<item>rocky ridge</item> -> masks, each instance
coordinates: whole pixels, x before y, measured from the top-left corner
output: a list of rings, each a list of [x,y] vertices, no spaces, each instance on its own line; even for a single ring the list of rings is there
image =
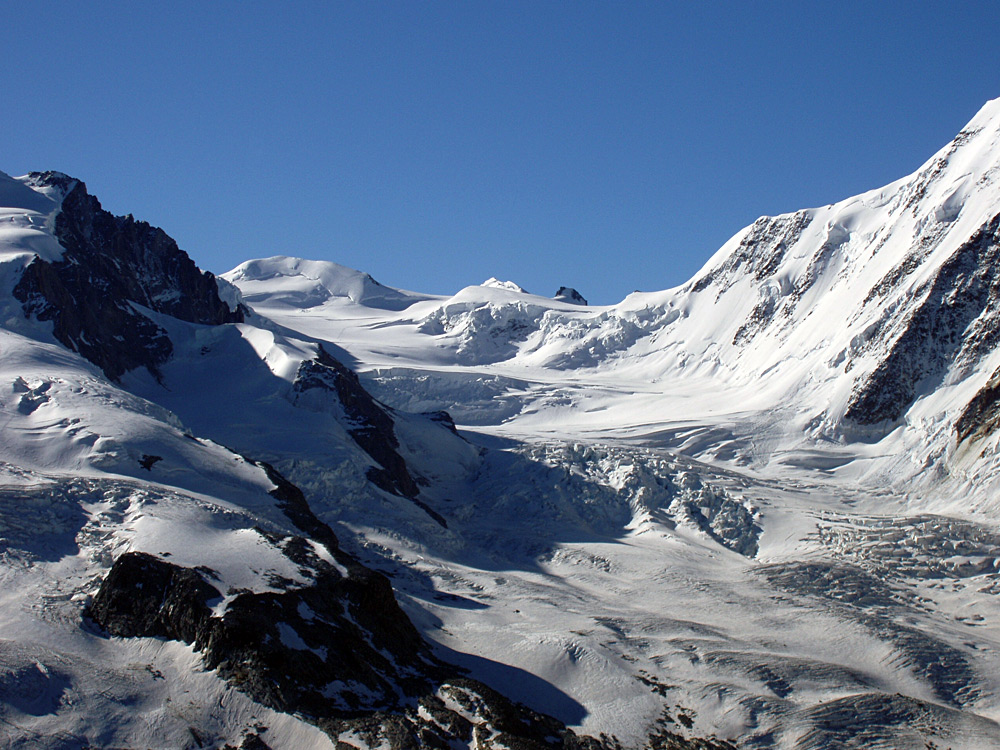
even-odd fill
[[[65,251],[60,261],[47,261],[37,257],[27,266],[13,292],[29,316],[53,323],[54,338],[99,366],[110,379],[117,380],[127,371],[142,366],[155,375],[173,350],[168,334],[142,309],[203,325],[243,322],[245,310],[238,304],[232,307],[221,299],[218,280],[211,274],[200,270],[164,231],[130,216],[116,217],[103,209],[98,199],[88,193],[84,183],[57,172],[31,173],[27,183],[36,188],[54,188],[66,192],[55,218],[54,235]]]

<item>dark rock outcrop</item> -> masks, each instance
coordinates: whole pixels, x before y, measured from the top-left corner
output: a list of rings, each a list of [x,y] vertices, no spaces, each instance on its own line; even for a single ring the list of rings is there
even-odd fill
[[[750,275],[756,281],[762,281],[772,276],[780,266],[788,251],[800,238],[812,221],[812,216],[807,212],[800,212],[791,215],[776,217],[761,217],[750,226],[738,247],[724,262],[701,277],[690,289],[694,292],[700,292],[717,283],[719,296],[737,279],[744,275]]]
[[[110,634],[121,637],[154,637],[185,641],[201,652],[205,666],[260,704],[302,717],[335,738],[347,735],[363,740],[363,746],[405,750],[475,746],[488,749],[621,750],[617,739],[579,736],[556,719],[521,705],[438,659],[398,605],[388,579],[342,551],[332,530],[313,514],[300,490],[267,464],[260,464],[277,487],[272,493],[292,521],[331,553],[335,562],[329,562],[308,538],[254,530],[295,564],[306,583],[272,581],[268,591],[229,590],[224,601],[215,572],[203,567],[187,568],[141,552],[128,552],[116,558],[87,611],[91,620]],[[658,738],[655,746],[682,750],[731,748],[727,743],[668,735]],[[247,735],[241,747],[268,747],[255,731]]]
[[[352,561],[350,557],[340,555],[339,543],[332,529],[314,514],[300,488],[289,481],[271,465],[262,461],[256,461],[245,456],[245,460],[256,465],[265,471],[268,478],[276,487],[268,493],[278,501],[278,506],[294,525],[308,537],[323,544],[332,555],[345,565]]]
[[[341,363],[320,346],[318,357],[302,362],[296,374],[293,386],[297,405],[307,405],[307,394],[317,390],[334,394],[353,426],[349,431],[355,442],[380,465],[369,470],[369,479],[385,491],[413,499],[419,494],[419,489],[398,450],[399,444],[394,432],[393,421],[385,406],[376,401],[362,386],[356,374]]]
[[[698,279],[691,287],[692,293],[702,292],[715,284],[717,301],[737,279],[747,276],[757,283],[768,282],[781,266],[789,251],[799,240],[812,221],[811,213],[803,211],[792,215],[775,217],[761,217],[748,228],[739,245],[726,260]],[[780,293],[764,294],[734,335],[733,345],[745,346],[759,333],[770,325],[780,312],[785,317],[790,317],[800,299],[821,275],[837,246],[835,242],[828,242],[820,250],[797,285]]]
[[[367,746],[397,748],[452,748],[455,742],[489,748],[577,748],[592,750],[610,747],[610,743],[576,735],[559,721],[522,706],[434,659],[418,633],[397,605],[386,578],[356,565],[346,578],[311,554],[306,541],[295,536],[284,542],[301,561],[317,572],[313,584],[279,593],[238,593],[220,618],[209,607],[222,596],[196,569],[184,568],[143,553],[126,553],[116,560],[93,601],[89,616],[112,635],[124,637],[160,637],[192,643],[201,652],[206,666],[253,699],[279,711],[295,713],[337,738],[345,732],[365,739]]]
[[[570,287],[560,286],[554,297],[555,300],[585,306],[589,305],[587,301],[576,289]]]
[[[452,748],[458,746],[526,750],[614,750],[621,747],[614,738],[578,736],[558,720],[526,707],[435,659],[397,604],[386,580],[377,574],[342,576],[316,558],[307,561],[317,572],[314,584],[277,593],[241,593],[230,601],[223,616],[214,616],[209,605],[222,597],[199,570],[183,568],[144,553],[121,554],[104,580],[89,611],[92,619],[111,634],[123,637],[160,637],[192,643],[201,652],[206,666],[253,699],[272,708],[300,716],[336,738],[348,734],[362,740],[365,746],[405,750]],[[659,747],[683,750],[732,748],[725,742],[684,738],[672,733],[657,736]],[[243,747],[267,747],[256,734]],[[309,546],[293,537],[287,544],[298,544],[299,555]]]
[[[106,577],[90,608],[90,616],[111,634],[126,637],[142,636],[161,637],[204,645],[209,637],[208,622],[211,616],[210,601],[222,599],[220,592],[207,582],[195,570],[172,565],[152,556],[140,553],[128,553],[119,557]]]
[[[48,262],[36,257],[25,269],[14,293],[27,315],[53,323],[54,338],[100,367],[109,378],[117,380],[129,370],[145,366],[154,376],[173,350],[166,332],[143,312],[143,308],[193,323],[213,325],[243,321],[244,311],[239,305],[234,311],[220,298],[218,284],[212,273],[202,272],[164,231],[129,216],[117,217],[104,210],[98,200],[87,192],[85,184],[58,173],[31,173],[32,184],[68,190],[55,221],[55,236],[65,251],[60,261]]]
[[[222,750],[272,750],[271,746],[264,742],[257,733],[252,732],[245,735],[241,743],[238,748],[228,744],[223,746]]]
[[[439,410],[425,413],[423,415],[432,421],[443,426],[453,434],[458,435],[457,427],[450,413],[444,410]]]
[[[955,423],[955,431],[959,444],[970,437],[974,439],[990,434],[1000,427],[1000,369],[996,369],[987,382],[976,394],[965,407]]]
[[[933,280],[916,294],[923,300],[902,324],[900,333],[886,356],[872,374],[855,388],[845,413],[845,419],[864,425],[895,422],[906,412],[921,390],[937,386],[953,362],[973,362],[983,353],[992,350],[1000,340],[1000,214],[981,228],[944,263]]]
[[[239,593],[229,601],[222,617],[214,616],[209,605],[222,601],[222,594],[195,569],[181,567],[144,553],[129,552],[118,557],[94,598],[89,613],[93,620],[111,634],[126,637],[159,637],[191,643],[203,653],[205,664],[255,700],[280,711],[305,713],[313,718],[348,717],[396,706],[401,695],[420,694],[428,689],[429,679],[441,677],[443,667],[432,659],[425,644],[396,602],[387,578],[356,564],[347,577],[315,555],[307,541],[297,536],[279,540],[288,553],[314,574],[312,584],[279,592]]]
[[[320,344],[318,357],[301,363],[293,383],[296,405],[306,408],[332,408],[337,403],[343,410],[350,424],[348,432],[356,442],[377,464],[368,470],[367,478],[380,489],[409,499],[442,527],[447,528],[447,520],[418,497],[420,489],[400,452],[390,408],[375,399],[365,390],[356,374],[333,357]],[[457,433],[454,423],[446,412],[437,412],[427,418]]]

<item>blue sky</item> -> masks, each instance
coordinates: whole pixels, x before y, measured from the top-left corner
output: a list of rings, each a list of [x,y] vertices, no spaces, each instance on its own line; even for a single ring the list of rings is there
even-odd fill
[[[549,296],[561,285],[575,286],[594,303],[613,303],[634,289],[663,289],[686,281],[728,237],[759,216],[830,203],[904,176],[942,146],[1000,89],[996,44],[1000,4],[928,2],[838,3],[507,2],[75,3],[42,1],[7,6],[2,26],[3,172],[58,169],[83,179],[110,211],[132,214],[164,228],[204,268],[221,273],[245,259],[280,254],[331,260],[367,271],[385,284],[445,294],[495,275]]]

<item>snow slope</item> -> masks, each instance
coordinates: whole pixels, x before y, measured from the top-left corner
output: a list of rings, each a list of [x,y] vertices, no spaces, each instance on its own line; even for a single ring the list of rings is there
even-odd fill
[[[259,289],[273,303],[279,303],[295,309],[310,308],[333,300],[347,301],[366,307],[398,311],[429,297],[382,286],[369,275],[332,263],[304,260],[279,256],[273,258],[247,261],[229,273],[226,278],[240,286],[244,299],[251,302],[257,298]]]
[[[342,740],[373,746],[413,731],[430,743],[540,740],[558,747],[575,737],[559,722],[514,705],[435,656],[397,605],[388,581],[344,552],[330,527],[318,518],[300,491],[259,456],[266,454],[301,470],[314,463],[331,487],[326,504],[343,495],[443,523],[421,500],[415,482],[441,478],[452,460],[464,474],[478,461],[478,451],[456,435],[444,415],[396,415],[371,399],[352,374],[317,341],[286,335],[271,322],[241,323],[249,311],[220,305],[236,297],[196,269],[164,234],[129,217],[110,217],[78,182],[49,172],[11,180],[43,197],[65,184],[57,202],[34,199],[9,185],[13,216],[26,216],[34,228],[14,234],[0,263],[5,324],[0,329],[0,539],[0,576],[4,582],[0,612],[0,743],[5,747],[161,747],[326,748]],[[37,232],[65,253],[34,254]],[[96,311],[88,299],[101,290],[116,297]],[[187,424],[164,405],[179,394]],[[447,459],[429,461],[421,454],[430,444]],[[139,351],[121,344],[139,328]],[[25,278],[36,286],[22,299]]]

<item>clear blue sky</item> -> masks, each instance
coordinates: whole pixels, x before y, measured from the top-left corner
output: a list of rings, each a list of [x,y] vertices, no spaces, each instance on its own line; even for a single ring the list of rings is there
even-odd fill
[[[965,2],[759,2],[351,2],[75,3],[41,1],[6,5],[0,27],[3,153],[0,169],[12,174],[54,168],[82,178],[110,211],[134,214],[164,228],[203,267],[219,273],[248,258],[282,254],[332,260],[362,269],[389,285],[446,294],[494,275],[550,296],[560,284],[575,286],[594,303],[613,303],[634,289],[658,290],[684,282],[727,238],[758,216],[829,203],[906,175],[948,141],[988,99],[1000,96],[1000,65],[996,55],[1000,4]]]

